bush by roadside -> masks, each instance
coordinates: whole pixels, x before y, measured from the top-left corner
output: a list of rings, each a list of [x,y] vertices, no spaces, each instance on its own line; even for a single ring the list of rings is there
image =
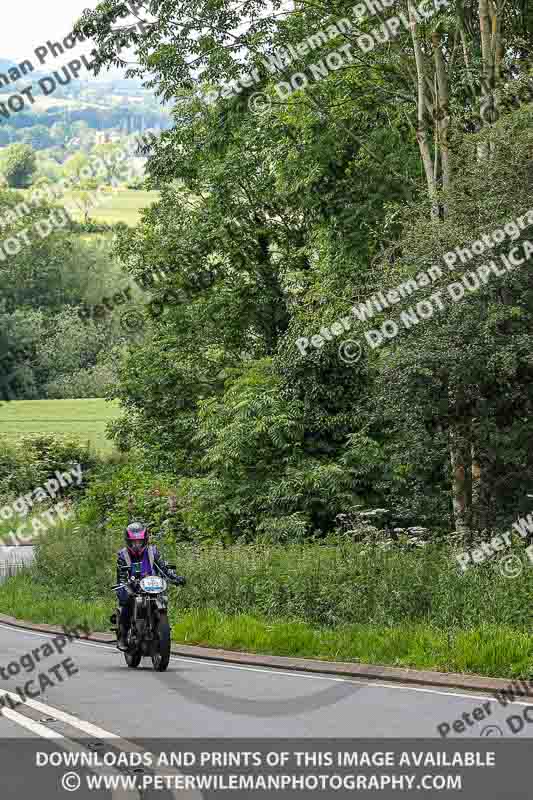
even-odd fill
[[[523,573],[511,581],[500,572],[500,559],[491,559],[462,573],[449,547],[429,547],[418,551],[385,550],[352,543],[331,544],[213,546],[202,549],[183,543],[173,547],[163,542],[162,549],[165,555],[189,581],[187,590],[179,594],[179,612],[207,609],[229,615],[248,614],[267,619],[297,619],[312,625],[337,626],[347,624],[366,624],[387,627],[409,623],[427,625],[443,630],[470,629],[488,624],[501,625],[525,632],[530,630],[530,600],[533,593],[533,568],[518,545],[511,551],[522,558]],[[123,545],[123,526],[98,530],[75,519],[54,530],[39,542],[35,565],[35,580],[48,589],[55,589],[61,593],[75,588],[75,596],[84,601],[106,598],[114,577],[116,550]]]
[[[286,656],[319,658],[323,660],[346,661],[478,674],[493,677],[525,679],[531,677],[533,662],[533,642],[528,633],[501,626],[486,624],[467,630],[444,631],[425,625],[402,624],[390,627],[361,624],[326,628],[291,619],[265,619],[248,614],[228,615],[215,610],[201,609],[185,612],[179,607],[171,610],[173,643],[179,643]],[[92,630],[106,632],[109,625],[108,618],[114,606],[112,599],[84,602],[49,589],[37,593],[31,575],[19,574],[0,587],[0,606],[5,613],[27,621],[71,625],[83,618]],[[180,597],[187,593],[180,589]]]
[[[165,555],[189,581],[186,589],[170,593],[175,640],[275,653],[324,657],[472,672],[503,677],[530,675],[533,669],[533,648],[530,632],[530,600],[533,588],[533,569],[524,556],[522,576],[509,581],[500,571],[500,559],[492,559],[462,574],[449,547],[428,546],[420,550],[383,549],[339,540],[336,544],[266,545],[241,545],[200,548],[182,542],[173,548],[168,542],[162,546]],[[98,528],[77,519],[55,529],[39,541],[31,578],[17,577],[0,588],[0,604],[6,612],[22,618],[60,623],[63,604],[86,615],[89,609],[100,615],[104,631],[115,600],[110,588],[115,583],[115,553],[122,543],[122,526]],[[512,552],[523,557],[523,547]]]
[[[38,541],[32,575],[13,578],[0,588],[0,609],[25,619],[62,623],[64,613],[94,613],[93,628],[107,630],[109,614],[114,606],[115,559],[127,520],[137,516],[153,524],[154,541],[188,580],[187,588],[171,595],[175,640],[262,652],[366,661],[436,669],[461,670],[503,677],[531,675],[533,662],[530,632],[530,600],[533,589],[533,567],[524,555],[523,541],[504,553],[462,573],[451,544],[418,537],[384,541],[367,527],[360,538],[342,531],[319,542],[241,544],[204,546],[188,541],[177,510],[173,476],[155,476],[144,470],[141,462],[129,457],[125,463],[98,463],[92,473],[94,477],[77,507],[76,517],[51,530]],[[522,559],[523,573],[511,581],[501,569],[503,557],[512,553]],[[51,455],[44,463],[56,465]]]
[[[103,457],[93,451],[89,445],[81,444],[78,440],[51,434],[34,434],[22,437],[14,444],[0,440],[0,544],[10,545],[33,542],[51,525],[56,525],[65,513],[71,513],[75,504],[86,492],[90,479],[121,457],[113,455]]]
[[[14,445],[0,439],[0,505],[45,483],[47,479],[52,478],[56,471],[65,472],[80,463],[85,481],[90,471],[102,461],[89,447],[76,440],[51,434],[36,434],[21,437]],[[77,487],[73,486],[66,493],[75,493]]]

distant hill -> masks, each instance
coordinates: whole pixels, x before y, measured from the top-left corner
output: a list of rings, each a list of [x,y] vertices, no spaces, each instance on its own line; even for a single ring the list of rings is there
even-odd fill
[[[85,75],[80,75],[80,80],[73,80],[67,87],[61,87],[61,93],[68,96],[70,88],[76,95],[82,87],[89,87],[93,90],[101,93],[103,97],[110,92],[124,95],[146,97],[153,97],[153,93],[143,88],[142,83],[137,79],[128,79],[121,77],[117,70],[113,70],[110,74],[103,72],[96,78],[86,71]],[[36,69],[20,79],[23,81],[34,81],[51,74],[63,65],[55,65],[48,70]],[[0,57],[0,73],[8,75],[9,69],[18,67],[18,63],[11,59]],[[10,83],[9,86],[0,85],[0,92],[14,92],[14,83]]]
[[[18,63],[10,59],[0,58],[0,73],[7,75],[10,68],[18,68]],[[44,77],[46,73],[41,70],[35,70],[29,74],[22,79],[35,80],[35,78]],[[9,87],[5,87],[4,90],[8,88]]]
[[[0,149],[18,142],[30,143],[35,150],[43,151],[48,149],[69,147],[76,149],[84,146],[75,123],[83,123],[91,130],[116,135],[139,132],[149,129],[163,130],[172,127],[172,119],[168,105],[163,105],[153,92],[144,88],[141,82],[135,79],[125,79],[115,70],[111,73],[100,74],[97,79],[86,70],[84,75],[80,73],[79,78],[63,85],[54,80],[53,73],[62,70],[63,65],[57,65],[45,71],[41,69],[23,74],[15,60],[0,56],[0,75],[5,76],[0,81]],[[34,103],[27,103],[18,111],[12,111],[8,98],[30,87]],[[42,77],[52,77],[53,89],[48,95],[42,91],[50,88],[50,81],[40,86],[39,82]],[[62,126],[59,137],[51,131],[58,122]],[[12,75],[20,75],[19,80],[11,80]],[[9,74],[10,68],[17,72]]]

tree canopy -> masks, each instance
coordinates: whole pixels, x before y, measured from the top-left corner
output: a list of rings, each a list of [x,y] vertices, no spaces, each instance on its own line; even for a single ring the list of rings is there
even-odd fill
[[[31,144],[13,144],[6,148],[1,165],[1,170],[7,184],[11,188],[20,189],[29,186],[36,168],[36,157]]]
[[[140,447],[153,464],[179,475],[182,510],[192,530],[245,537],[268,531],[285,538],[327,534],[338,516],[370,502],[390,505],[414,519],[469,534],[525,509],[530,476],[532,282],[526,245],[533,234],[531,60],[533,9],[529,3],[500,0],[437,0],[422,7],[403,0],[372,16],[363,5],[249,0],[245,3],[157,0],[146,3],[145,32],[115,26],[125,8],[119,0],[107,0],[84,14],[78,28],[97,42],[97,67],[120,63],[119,49],[131,45],[137,53],[132,71],[174,104],[174,126],[148,147],[150,181],[163,189],[160,202],[146,212],[138,229],[121,233],[116,252],[131,275],[151,287],[153,304],[146,317],[147,337],[124,359],[115,392],[127,412],[114,431],[122,446]],[[375,306],[366,325],[351,309],[418,279],[417,293]],[[511,251],[526,257],[516,269],[491,270]],[[504,237],[481,250],[476,244],[498,228]],[[472,244],[477,248],[466,260],[443,256]],[[449,283],[462,284],[463,296],[455,301]],[[417,278],[438,265],[434,280]],[[295,343],[315,340],[304,353]],[[342,336],[334,325],[347,319]]]

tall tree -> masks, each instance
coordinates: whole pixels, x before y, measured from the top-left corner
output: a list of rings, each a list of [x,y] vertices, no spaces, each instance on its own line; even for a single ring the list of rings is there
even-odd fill
[[[263,376],[254,384],[294,402],[308,455],[333,465],[357,463],[352,478],[368,494],[371,486],[419,494],[421,508],[425,487],[439,485],[434,510],[452,509],[456,528],[466,533],[487,521],[491,492],[501,485],[503,464],[518,463],[523,453],[490,454],[490,436],[501,433],[504,403],[489,386],[508,387],[498,368],[512,360],[519,389],[508,400],[523,411],[529,407],[524,356],[527,331],[513,328],[519,283],[512,283],[489,297],[450,314],[458,329],[437,326],[441,339],[412,330],[421,351],[410,361],[403,347],[372,355],[348,377],[331,358],[337,342],[328,340],[305,361],[288,352],[297,337],[310,336],[355,301],[427,266],[439,255],[505,221],[513,207],[528,209],[527,132],[513,96],[527,79],[532,22],[530,5],[499,0],[437,0],[423,11],[410,0],[402,0],[389,9],[388,26],[378,14],[353,17],[353,3],[287,5],[253,0],[245,3],[161,0],[148,3],[142,37],[137,28],[113,27],[126,9],[118,0],[108,0],[84,15],[79,28],[98,42],[97,66],[119,62],[119,46],[134,45],[138,62],[130,74],[144,77],[168,100],[176,102],[176,126],[153,147],[149,173],[165,186],[162,201],[147,217],[140,231],[122,242],[121,255],[142,278],[153,264],[166,275],[158,295],[187,288],[202,269],[217,263],[216,290],[197,291],[191,304],[171,304],[157,325],[158,344],[184,356],[177,341],[187,341],[196,357],[163,378],[152,347],[136,365],[145,392],[138,392],[127,368],[120,395],[144,420],[138,429],[145,441],[173,428],[182,448],[188,449],[187,435],[201,424],[198,409],[210,396],[218,409],[228,369],[241,368],[246,360],[274,359],[279,380],[273,386]],[[395,406],[383,402],[383,415],[376,414],[372,380],[381,385],[388,375],[404,390],[404,403],[390,390]],[[480,338],[495,351],[489,362],[459,356],[463,339]],[[167,420],[179,389],[188,402],[186,423]],[[499,182],[497,199],[472,201],[473,188],[487,194],[489,177]],[[258,91],[271,110],[261,116],[250,113]],[[504,138],[518,131],[519,145],[514,153]],[[519,337],[502,346],[500,326]],[[513,188],[508,164],[525,183]],[[389,471],[382,461],[387,451],[395,464]],[[217,98],[211,107],[204,102],[206,92]],[[235,402],[231,387],[225,387],[229,404]],[[219,412],[230,426],[237,417]],[[215,428],[211,412],[201,418]],[[401,377],[410,375],[410,389]]]

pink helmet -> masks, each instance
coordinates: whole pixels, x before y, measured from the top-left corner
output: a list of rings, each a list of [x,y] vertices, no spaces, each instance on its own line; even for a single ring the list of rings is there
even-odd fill
[[[145,549],[148,544],[149,533],[146,525],[138,522],[132,522],[125,528],[125,539],[128,550],[132,556],[137,557],[143,554]]]

